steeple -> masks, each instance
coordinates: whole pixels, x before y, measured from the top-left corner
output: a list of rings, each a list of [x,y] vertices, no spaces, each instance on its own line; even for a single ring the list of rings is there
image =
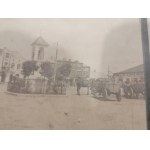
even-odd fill
[[[33,46],[35,45],[38,46],[36,45],[41,46],[48,46],[48,43],[40,36],[31,44]]]
[[[44,51],[47,46],[48,48],[48,43],[40,36],[31,44],[32,48],[32,60],[39,61],[43,61],[44,59]]]

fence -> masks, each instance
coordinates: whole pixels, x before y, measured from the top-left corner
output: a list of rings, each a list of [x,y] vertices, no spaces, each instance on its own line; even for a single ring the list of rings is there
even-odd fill
[[[11,92],[19,93],[30,94],[56,94],[65,95],[66,93],[66,82],[61,80],[53,82],[52,80],[44,79],[38,78],[40,79],[23,79],[15,77],[13,80],[8,83],[7,90]]]

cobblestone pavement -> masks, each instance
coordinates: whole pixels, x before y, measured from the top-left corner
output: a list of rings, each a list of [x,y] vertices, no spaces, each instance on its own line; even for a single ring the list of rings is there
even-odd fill
[[[145,100],[141,99],[138,100],[134,99],[125,99],[123,98],[121,102],[116,101],[115,97],[111,96],[107,100],[101,99],[96,99],[91,96],[86,95],[86,89],[82,89],[81,96],[76,95],[76,91],[74,87],[74,89],[70,89],[73,93],[69,95],[65,96],[59,96],[39,97],[38,95],[32,96],[18,96],[10,95],[4,92],[7,86],[0,85],[0,129],[146,129]]]

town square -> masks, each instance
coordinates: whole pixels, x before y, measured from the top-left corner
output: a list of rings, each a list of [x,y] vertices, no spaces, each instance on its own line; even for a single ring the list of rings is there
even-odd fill
[[[140,42],[139,25],[136,19],[117,19],[114,24],[114,20],[96,19],[39,19],[17,19],[11,20],[2,18],[1,23],[8,26],[0,29],[0,129],[22,129],[27,130],[38,129],[53,130],[58,129],[79,130],[83,129],[87,130],[92,129],[146,129],[146,108],[145,93],[144,68],[141,55],[142,51]],[[132,30],[137,36],[134,38],[130,37],[129,33]],[[22,29],[22,23],[31,25]],[[114,27],[109,27],[109,22],[113,23]],[[112,33],[107,38],[105,37],[108,33]],[[136,49],[138,52],[136,56],[134,53]],[[103,41],[104,37],[108,40]],[[136,46],[133,44],[137,42]],[[13,25],[9,26],[8,23]],[[98,29],[100,30],[98,34]]]

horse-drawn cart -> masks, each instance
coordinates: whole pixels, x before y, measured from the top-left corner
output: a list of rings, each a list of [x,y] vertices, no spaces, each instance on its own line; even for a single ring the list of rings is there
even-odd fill
[[[121,99],[121,84],[119,83],[106,83],[106,85],[107,95],[110,96],[112,94],[116,95],[117,100],[120,101]]]
[[[103,98],[107,98],[107,96],[110,96],[112,94],[116,95],[117,100],[120,101],[121,99],[121,84],[119,83],[114,83],[113,81],[105,80],[96,80],[91,89],[91,93],[95,96],[93,97],[97,97],[97,98],[102,96]]]

